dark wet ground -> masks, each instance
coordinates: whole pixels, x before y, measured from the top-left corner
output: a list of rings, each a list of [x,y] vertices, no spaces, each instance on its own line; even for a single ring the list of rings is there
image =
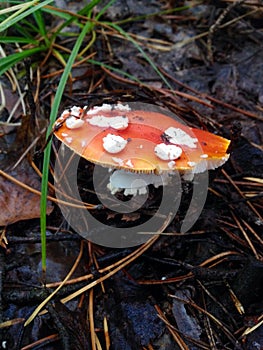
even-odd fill
[[[99,52],[97,59],[111,63],[140,79],[146,86],[137,86],[111,76],[100,68],[87,65],[72,72],[77,78],[73,86],[73,99],[81,104],[123,100],[137,100],[167,105],[191,126],[199,127],[232,139],[230,160],[222,169],[210,172],[210,185],[205,206],[195,225],[186,234],[178,234],[192,195],[192,185],[184,184],[184,191],[178,212],[161,237],[150,245],[144,253],[132,258],[138,247],[123,249],[104,248],[84,241],[67,225],[56,206],[48,219],[46,288],[42,281],[39,219],[24,221],[6,227],[8,246],[0,254],[2,303],[1,322],[15,320],[13,325],[1,328],[1,349],[91,349],[95,333],[102,349],[125,350],[134,349],[163,350],[186,349],[263,349],[262,304],[263,269],[262,230],[262,176],[263,170],[262,135],[263,72],[262,27],[258,14],[245,17],[230,25],[217,29],[212,37],[213,62],[208,61],[209,51],[206,35],[197,40],[192,38],[207,31],[226,7],[224,2],[206,3],[188,11],[150,17],[144,20],[127,22],[123,27],[126,31],[163,41],[144,42],[146,52],[165,75],[176,95],[164,95],[165,84],[132,44],[111,35],[109,52],[103,35],[99,33],[94,50]],[[178,6],[177,2],[118,1],[108,11],[107,20],[118,20],[157,12],[168,7]],[[152,214],[161,192],[151,188],[149,200],[138,216],[114,215],[108,210],[94,210],[95,217],[111,225],[136,225]],[[63,287],[47,306],[48,312],[38,317],[26,328],[23,324],[33,311],[66,276],[81,252],[78,266],[70,278],[73,282]],[[79,169],[82,197],[89,202],[95,201],[94,195],[86,190],[92,183],[84,183],[83,178],[92,171],[92,166],[81,160]],[[224,19],[225,23],[252,10],[244,5],[232,9]],[[62,299],[98,280],[94,287],[86,288],[85,293],[63,304]],[[45,95],[50,87],[43,82],[43,90],[39,100],[43,109],[48,104]],[[131,261],[107,278],[121,260],[130,255]],[[102,77],[102,82],[87,95],[90,77],[96,81]],[[64,106],[73,104],[68,91],[63,100]],[[190,40],[188,45],[179,45],[184,40]],[[58,82],[56,77],[52,82],[54,87]]]

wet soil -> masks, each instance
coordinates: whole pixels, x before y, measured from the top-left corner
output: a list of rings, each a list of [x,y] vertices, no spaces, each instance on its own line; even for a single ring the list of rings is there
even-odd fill
[[[186,11],[149,15],[191,2],[134,1],[115,1],[102,19],[120,22],[124,30],[137,36],[143,36],[148,39],[141,42],[143,48],[169,83],[168,87],[142,54],[128,41],[100,30],[92,50],[97,53],[96,59],[112,65],[139,79],[139,83],[89,63],[73,70],[74,83],[65,92],[60,113],[66,106],[116,102],[139,101],[166,106],[191,126],[204,129],[231,139],[230,158],[223,168],[209,172],[209,186],[205,206],[193,227],[187,232],[179,233],[193,193],[193,184],[184,182],[180,206],[174,218],[155,241],[153,237],[147,249],[140,254],[139,247],[118,249],[100,246],[85,240],[68,225],[56,204],[48,217],[47,244],[47,272],[44,279],[41,270],[41,245],[39,219],[19,221],[6,227],[7,246],[0,249],[1,322],[13,320],[12,326],[2,323],[0,349],[99,349],[99,342],[102,349],[124,350],[225,349],[241,349],[256,350],[263,349],[262,312],[263,259],[262,184],[263,162],[262,142],[263,134],[263,92],[262,7],[250,7],[244,2],[226,11],[230,1],[207,2]],[[163,191],[150,187],[148,199],[143,208],[130,215],[117,214],[100,206],[91,212],[95,218],[108,225],[126,228],[139,225],[154,215]],[[81,159],[78,170],[79,190],[84,201],[96,204],[97,199],[92,190],[92,164]],[[47,298],[67,275],[79,256],[79,261],[68,283],[64,285],[44,308],[48,311],[40,314],[25,328],[24,323],[38,305]],[[38,104],[47,118],[50,108],[49,94],[53,94],[60,78],[56,76],[49,81],[43,77]],[[56,61],[47,62],[43,76],[61,68]],[[224,20],[209,33],[209,29],[225,11]],[[83,292],[64,303],[64,299],[82,288]],[[36,154],[34,161],[41,169],[42,155]],[[67,3],[69,10],[75,10],[81,3]],[[117,269],[122,259],[127,259],[127,263]],[[55,158],[52,154],[52,166]]]

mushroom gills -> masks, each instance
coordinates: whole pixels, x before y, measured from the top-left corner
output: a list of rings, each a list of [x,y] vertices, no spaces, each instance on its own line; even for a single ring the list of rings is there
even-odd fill
[[[170,177],[168,173],[164,173],[160,175],[152,174],[138,173],[121,170],[115,170],[110,177],[110,181],[107,186],[113,195],[118,192],[124,190],[124,196],[132,195],[134,196],[138,194],[141,195],[147,193],[147,186],[152,184],[152,185],[157,188],[160,186],[168,185]]]
[[[226,154],[224,157],[217,159],[207,160],[205,159],[198,163],[193,162],[192,163],[188,165],[193,166],[193,168],[189,170],[185,170],[182,174],[182,178],[186,181],[193,181],[194,175],[197,174],[202,173],[208,170],[213,170],[223,165],[228,159],[230,155]],[[205,155],[199,157],[202,158],[208,158],[203,156],[205,156]],[[192,162],[189,162],[187,163],[191,163]]]

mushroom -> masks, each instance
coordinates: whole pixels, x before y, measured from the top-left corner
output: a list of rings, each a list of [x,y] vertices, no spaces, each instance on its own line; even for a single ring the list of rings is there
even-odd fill
[[[229,158],[227,151],[230,141],[224,138],[205,131],[189,127],[181,123],[162,110],[154,111],[151,105],[143,104],[144,109],[132,108],[127,104],[118,103],[113,105],[105,104],[88,109],[87,107],[73,107],[64,111],[54,124],[54,133],[57,138],[76,153],[91,162],[113,170],[108,187],[112,194],[124,189],[124,195],[144,194],[148,185],[152,184],[156,187],[168,184],[170,176],[178,170],[186,179],[191,180],[195,174],[203,172],[210,169],[214,169],[224,164]]]

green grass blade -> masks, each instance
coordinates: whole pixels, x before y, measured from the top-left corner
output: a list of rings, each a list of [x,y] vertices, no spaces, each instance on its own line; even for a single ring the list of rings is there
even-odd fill
[[[0,76],[6,72],[6,71],[25,58],[33,55],[41,51],[47,50],[46,49],[46,47],[42,46],[40,47],[34,48],[26,50],[10,55],[6,57],[0,58]]]
[[[47,130],[47,137],[51,133],[53,125],[56,119],[58,113],[59,107],[63,94],[65,87],[73,65],[77,56],[82,43],[85,37],[92,27],[92,23],[87,21],[76,41],[76,42],[70,55],[63,73],[58,86],[52,107],[50,117],[50,122],[49,126]],[[41,189],[41,217],[40,221],[41,231],[42,257],[42,270],[45,275],[46,269],[46,213],[47,203],[48,181],[49,167],[51,148],[51,142],[49,142],[45,150],[44,154],[43,171]]]
[[[55,17],[61,18],[65,20],[71,20],[77,18],[74,13],[66,13],[58,10],[54,7],[52,8],[43,8],[42,11],[46,13],[50,14]]]
[[[101,0],[92,0],[92,1],[78,12],[81,15],[89,15],[91,13],[95,6],[101,2]]]
[[[12,43],[29,44],[38,45],[38,41],[31,38],[27,38],[12,36],[9,36],[5,37],[0,37],[0,43],[6,43],[10,44]]]
[[[40,33],[42,37],[46,38],[46,33],[47,35],[45,23],[42,15],[42,11],[40,10],[36,11],[33,14],[35,21],[37,24],[39,33]]]
[[[168,87],[171,89],[173,89],[169,82],[165,77],[160,71],[153,61],[151,59],[145,52],[139,44],[126,32],[119,26],[113,23],[109,22],[106,23],[106,24],[111,27],[113,28],[121,34],[134,45],[144,58],[149,64],[153,69],[160,77],[167,86]]]
[[[109,70],[117,73],[121,75],[130,79],[131,80],[136,82],[140,84],[143,84],[143,82],[139,80],[136,76],[130,74],[120,69],[109,65],[102,62],[91,59],[90,59],[86,61],[92,64],[100,66],[100,67],[104,67]]]
[[[5,7],[7,8],[0,9],[0,17],[3,14],[9,14],[11,12],[16,11],[20,11],[18,10],[24,11],[24,10],[32,5],[33,5],[39,0],[33,0],[26,3],[20,3],[10,7]],[[7,1],[3,0],[0,0],[0,4],[2,3],[6,4],[7,2]],[[9,3],[17,3],[13,1],[8,1],[8,2]]]
[[[13,28],[15,29],[17,33],[21,34],[21,36],[26,38],[30,38],[34,39],[35,34],[36,36],[36,31],[37,29],[33,24],[28,21],[24,19],[25,20],[21,21],[21,24],[19,23],[14,24]],[[32,32],[32,36],[31,34]]]
[[[34,4],[38,2],[37,0],[35,1],[30,1],[29,3],[25,3],[23,7],[11,15],[3,21],[0,24],[0,32],[1,32],[7,29],[12,26],[16,23],[20,21],[24,18],[33,13],[39,9],[52,2],[54,1],[52,0],[46,0],[36,5],[35,5]],[[31,7],[33,4],[34,6],[32,7]],[[1,10],[0,13],[1,15]]]
[[[155,16],[159,16],[171,14],[175,12],[179,12],[188,10],[194,6],[196,6],[196,3],[192,4],[191,6],[191,4],[179,7],[171,8],[164,10],[159,11],[148,14],[135,16],[136,17],[131,17],[116,21],[115,24],[120,25],[122,25],[131,22],[141,21]]]
[[[96,16],[96,20],[98,21],[100,17],[104,14],[109,7],[112,6],[113,3],[117,1],[116,0],[112,0],[108,2],[101,10]]]

